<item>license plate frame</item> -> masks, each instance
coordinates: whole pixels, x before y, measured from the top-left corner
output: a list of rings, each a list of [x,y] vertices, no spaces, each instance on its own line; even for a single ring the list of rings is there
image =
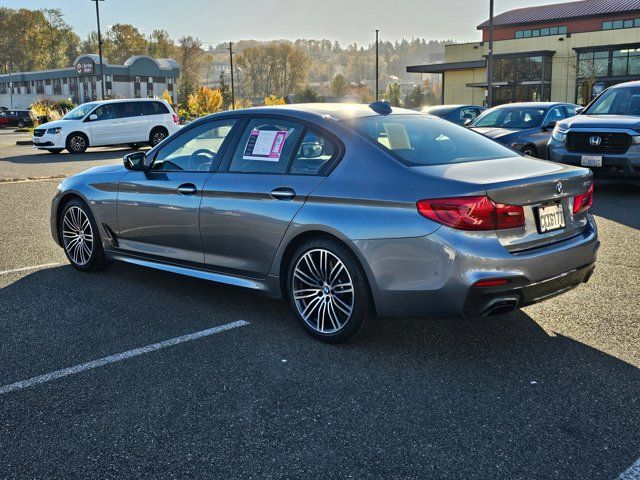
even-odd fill
[[[536,213],[539,233],[546,233],[564,229],[566,225],[563,205],[560,203],[549,204],[538,207]]]
[[[581,155],[581,166],[588,167],[594,167],[598,168],[603,166],[603,156],[599,155]]]

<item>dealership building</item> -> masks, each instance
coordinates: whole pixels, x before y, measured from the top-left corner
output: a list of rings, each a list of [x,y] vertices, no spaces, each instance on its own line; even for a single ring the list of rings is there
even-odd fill
[[[99,56],[92,54],[78,56],[70,68],[42,71],[22,72],[0,75],[0,107],[11,109],[27,109],[38,98],[46,97],[56,100],[69,99],[78,104],[101,98],[101,82]],[[179,68],[177,62],[171,59],[156,59],[146,56],[132,56],[121,65],[108,63],[103,57],[104,94],[108,98],[147,98],[160,97],[166,89],[176,102]]]
[[[565,3],[516,9],[494,16],[493,80],[493,104],[527,101],[565,101],[585,104],[607,87],[622,82],[640,79],[640,0],[584,0]],[[444,62],[406,67],[408,72],[441,74],[444,104],[484,104],[487,92],[487,64],[489,25],[488,20],[477,27],[482,33],[482,41],[470,43],[446,45]]]

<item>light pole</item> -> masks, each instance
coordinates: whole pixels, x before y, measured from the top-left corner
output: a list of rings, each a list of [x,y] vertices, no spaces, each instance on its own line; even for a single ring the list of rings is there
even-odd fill
[[[488,40],[487,71],[487,108],[491,108],[493,105],[493,49],[494,11],[494,0],[490,0],[490,7]]]
[[[104,100],[105,95],[104,76],[103,67],[102,44],[100,23],[99,12],[99,1],[105,1],[103,0],[90,0],[95,2],[96,8],[97,27],[98,43],[100,69],[101,100]]]
[[[379,29],[375,29],[376,37],[376,43],[375,50],[376,54],[375,65],[375,72],[376,70],[375,77],[376,75],[375,82],[375,97],[377,102],[379,99]]]
[[[13,110],[13,84],[11,80],[11,75],[12,65],[10,61],[8,64],[8,79],[10,94],[10,109]]]
[[[231,88],[231,97],[232,109],[235,110],[235,101],[234,80],[233,61],[233,57],[232,42],[229,42],[229,48],[230,66]]]

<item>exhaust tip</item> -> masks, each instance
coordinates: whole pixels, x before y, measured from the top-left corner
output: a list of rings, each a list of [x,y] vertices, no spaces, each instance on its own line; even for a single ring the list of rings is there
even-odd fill
[[[518,305],[518,299],[501,299],[493,302],[484,312],[483,316],[493,316],[506,314],[511,312],[517,309]]]

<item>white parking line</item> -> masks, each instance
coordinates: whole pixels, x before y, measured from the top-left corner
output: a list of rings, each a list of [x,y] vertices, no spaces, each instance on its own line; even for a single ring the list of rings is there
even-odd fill
[[[0,271],[0,275],[2,275],[19,272],[31,270],[35,270],[45,268],[57,266],[61,265],[61,263],[57,262],[53,263],[42,264],[33,266],[24,267],[13,269]]]
[[[634,464],[622,473],[620,475],[617,480],[640,480],[640,457]]]
[[[239,320],[201,331],[177,337],[113,355],[82,364],[74,366],[10,384],[0,388],[0,395],[19,390],[67,376],[77,374],[81,372],[124,360],[147,353],[151,352],[222,332],[247,325],[250,323],[243,320]]]

